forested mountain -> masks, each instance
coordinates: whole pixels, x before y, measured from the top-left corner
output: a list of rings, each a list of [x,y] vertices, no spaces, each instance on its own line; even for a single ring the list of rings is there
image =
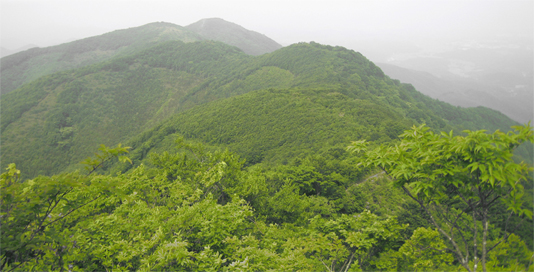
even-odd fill
[[[31,44],[28,45],[19,48],[13,49],[9,49],[2,47],[0,47],[0,58],[3,57],[13,54],[30,49],[38,46]]]
[[[462,127],[467,126],[471,127],[476,123],[478,127],[505,128],[510,124],[510,120],[498,113],[481,108],[467,110],[454,108],[444,103],[438,104],[435,110],[441,114],[453,110],[458,116],[449,120],[439,118],[435,113],[428,109],[418,112],[420,120],[405,116],[414,114],[408,109],[400,109],[377,100],[376,101],[360,99],[357,93],[343,91],[335,88],[313,89],[297,88],[254,91],[243,95],[205,104],[174,116],[160,125],[125,143],[132,147],[131,156],[135,161],[134,165],[142,162],[150,152],[161,152],[172,149],[175,134],[232,150],[246,160],[246,166],[262,162],[269,165],[286,164],[294,158],[319,154],[326,154],[335,150],[341,153],[352,139],[363,139],[378,144],[397,140],[399,135],[414,124],[424,122],[445,131],[453,129],[460,132]],[[411,97],[409,89],[396,88],[406,97]],[[525,147],[520,154],[528,159],[531,154]],[[412,98],[410,103],[418,103]]]
[[[265,36],[253,31],[248,30],[238,25],[219,19],[205,19],[185,27],[163,22],[152,23],[138,27],[124,29],[55,46],[43,48],[34,48],[8,56],[0,59],[1,75],[1,94],[7,93],[42,76],[61,71],[82,67],[106,60],[118,55],[125,55],[148,48],[160,42],[175,40],[187,43],[202,40],[214,40],[238,47],[247,54],[258,55],[271,52],[282,47],[279,44]]]
[[[186,28],[198,34],[204,38],[210,40],[214,40],[223,42],[227,44],[235,46],[241,49],[246,53],[252,55],[260,55],[272,52],[282,47],[281,45],[266,36],[254,31],[248,30],[238,25],[219,18],[211,18],[207,19],[203,19],[195,23],[186,26]]]
[[[162,270],[215,270],[398,271],[425,270],[440,271],[471,270],[479,264],[488,270],[532,270],[532,193],[532,126],[522,126],[499,112],[486,108],[460,108],[431,98],[389,76],[361,54],[346,48],[303,42],[255,57],[234,46],[204,38],[186,29],[158,23],[149,27],[163,27],[167,30],[138,42],[132,37],[131,47],[118,45],[106,60],[46,75],[2,95],[0,111],[1,172],[1,270]],[[159,35],[191,37],[187,42],[166,39]],[[99,52],[99,43],[82,52]]]
[[[71,160],[78,161],[88,154],[99,144],[114,144],[123,141],[163,120],[176,112],[195,104],[186,98],[204,88],[212,79],[208,77],[209,72],[224,73],[224,67],[232,63],[241,61],[248,57],[236,48],[213,42],[187,43],[177,41],[167,43],[127,57],[78,69],[45,76],[10,93],[3,95],[1,112],[2,146],[2,163],[12,160],[19,164],[24,170],[38,174],[51,174],[69,165]],[[48,162],[41,160],[42,156],[49,157]],[[179,65],[174,70],[171,65]],[[23,141],[22,135],[29,140]]]
[[[466,107],[472,107],[483,106],[497,110],[505,114],[511,118],[519,122],[526,123],[534,118],[534,99],[532,90],[532,86],[518,86],[517,89],[523,91],[511,90],[507,90],[500,86],[489,81],[485,82],[464,78],[458,78],[455,80],[451,78],[439,78],[429,73],[420,71],[413,70],[385,63],[376,63],[382,70],[392,78],[398,79],[403,82],[413,84],[417,90],[431,97],[457,106]]]
[[[148,47],[160,41],[173,40],[179,40],[185,42],[189,42],[201,40],[200,36],[182,27],[168,23],[152,23],[143,26],[120,30],[59,45],[43,48],[34,48],[5,57],[0,59],[1,71],[1,91],[3,95],[17,88],[42,76],[61,71],[85,66],[105,60],[117,55],[131,53],[136,50]]]
[[[459,109],[431,99],[419,93],[412,88],[390,79],[377,67],[360,54],[340,47],[323,46],[318,44],[298,44],[258,57],[252,57],[241,52],[237,48],[211,41],[188,43],[176,41],[161,44],[135,54],[79,69],[46,76],[4,96],[2,100],[2,167],[13,161],[29,178],[38,174],[54,174],[85,158],[100,144],[112,145],[123,142],[175,114],[200,104],[257,90],[290,88],[291,92],[305,92],[302,102],[312,99],[315,90],[320,93],[328,93],[333,98],[322,107],[332,107],[342,100],[351,98],[351,102],[331,110],[351,117],[337,120],[349,120],[355,124],[345,127],[340,123],[324,127],[329,132],[318,138],[310,138],[309,143],[297,148],[292,146],[280,154],[291,153],[290,149],[296,149],[296,154],[321,140],[343,137],[339,145],[348,144],[347,131],[352,130],[351,136],[373,140],[389,139],[414,123],[426,123],[437,129],[507,129],[515,123],[499,113],[483,109]],[[253,133],[256,129],[253,121],[244,131],[232,131],[233,127],[248,121],[229,116],[214,121],[219,125],[201,124],[199,120],[210,120],[205,116],[190,116],[190,127],[182,132],[190,136],[200,129],[226,129],[224,133],[216,130],[208,133],[214,138],[203,137],[202,141],[226,143],[222,137],[236,133]],[[313,135],[326,132],[314,131],[314,118],[324,118],[324,110],[318,110],[315,116],[308,116],[306,120],[280,128],[269,128],[282,134],[270,137],[280,137],[305,124]],[[242,105],[257,105],[233,111],[256,118],[265,118],[264,125],[272,117],[268,115],[264,117],[255,112],[264,98],[252,98]],[[275,145],[261,147],[261,152],[247,159],[256,162],[262,161],[262,153],[276,153]],[[279,112],[278,107],[285,108],[292,97],[282,93],[271,112]],[[250,142],[235,145],[252,150],[258,147],[253,139],[258,137],[249,135]],[[209,112],[224,114],[220,109],[201,109],[199,114],[205,115]],[[310,113],[304,105],[296,110]],[[229,128],[223,125],[234,122]],[[290,120],[291,116],[279,116]],[[323,120],[328,124],[333,120]]]

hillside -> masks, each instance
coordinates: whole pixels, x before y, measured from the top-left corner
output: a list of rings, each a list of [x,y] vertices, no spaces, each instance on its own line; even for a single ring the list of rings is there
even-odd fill
[[[78,69],[45,76],[1,97],[2,166],[7,165],[8,161],[15,162],[32,175],[54,173],[67,166],[73,161],[79,161],[101,143],[110,144],[121,142],[163,120],[174,113],[190,106],[187,101],[187,96],[209,83],[207,75],[209,69],[224,70],[220,66],[228,65],[234,55],[236,61],[248,57],[236,48],[219,43],[205,42],[199,44],[174,41],[136,55]],[[171,59],[186,65],[180,69],[163,68],[157,63],[149,64],[156,51],[163,49],[166,54],[160,54],[161,59]],[[50,160],[41,160],[44,156]]]
[[[227,44],[235,46],[241,49],[246,53],[252,55],[260,55],[272,52],[282,47],[281,45],[266,36],[254,31],[248,30],[238,25],[219,18],[211,18],[207,19],[203,19],[195,23],[186,26],[186,28],[202,36],[204,39],[220,41]]]
[[[494,83],[478,81],[466,78],[439,78],[429,73],[400,67],[399,66],[383,63],[376,63],[382,70],[391,77],[407,83],[413,84],[417,90],[431,97],[451,104],[456,106],[467,107],[472,107],[483,106],[497,110],[505,114],[511,118],[519,122],[526,123],[533,118],[533,93],[526,91],[530,87],[526,86],[523,91],[518,87],[519,91],[507,90]]]
[[[452,129],[458,132],[467,127],[488,127],[506,129],[512,122],[504,116],[494,111],[482,108],[467,109],[455,108],[443,103],[440,105],[444,111],[453,110],[457,115],[449,120],[439,118],[431,111],[421,112],[419,116],[425,119],[417,121],[409,117],[403,117],[406,112],[401,109],[382,104],[378,101],[360,99],[355,93],[344,92],[340,89],[291,88],[293,89],[272,89],[255,91],[242,95],[212,102],[198,106],[170,118],[160,125],[141,134],[125,144],[132,147],[131,157],[136,165],[147,160],[147,154],[173,150],[176,134],[205,143],[234,151],[246,160],[246,166],[262,162],[268,165],[288,164],[293,158],[310,156],[319,154],[342,153],[351,141],[364,139],[376,144],[387,143],[397,140],[397,136],[416,123],[437,120],[433,127],[446,124],[439,129],[446,131]],[[526,158],[533,154],[522,148],[521,154]],[[409,95],[408,90],[399,89]]]
[[[0,47],[0,58],[13,54],[30,49],[38,46],[31,44],[18,48],[14,49],[9,49],[2,47]]]
[[[4,57],[0,59],[1,73],[1,95],[10,92],[15,89],[42,76],[57,72],[86,66],[110,59],[116,56],[130,54],[150,47],[158,43],[172,40],[181,41],[186,43],[203,40],[214,40],[238,47],[247,54],[256,55],[264,54],[282,48],[279,44],[267,37],[256,32],[248,30],[238,25],[219,19],[205,19],[185,27],[163,22],[158,22],[127,29],[118,30],[101,35],[87,38],[68,43],[44,48],[34,48]]]
[[[180,26],[168,23],[152,23],[143,26],[126,29],[118,30],[101,35],[87,38],[55,46],[43,48],[34,48],[5,57],[0,59],[1,73],[1,94],[8,93],[17,88],[42,76],[65,70],[82,67],[109,59],[115,56],[130,53],[140,49],[147,48],[158,42],[170,40],[179,40],[185,42],[189,42],[201,40],[200,36]]]
[[[13,161],[30,177],[40,174],[53,174],[75,164],[93,152],[100,144],[113,145],[126,141],[175,114],[208,102],[266,89],[288,89],[306,94],[301,98],[322,100],[326,98],[313,98],[313,90],[330,93],[337,98],[330,102],[337,104],[337,99],[353,99],[327,114],[322,110],[303,113],[294,112],[295,116],[304,115],[306,121],[291,123],[282,128],[270,128],[271,132],[288,133],[308,122],[307,129],[312,131],[315,118],[329,117],[321,122],[327,125],[319,138],[310,138],[309,142],[301,146],[289,144],[297,153],[331,138],[345,139],[332,144],[345,145],[348,141],[342,123],[331,123],[335,115],[346,114],[351,123],[350,128],[363,134],[350,134],[357,138],[386,141],[403,129],[387,132],[394,123],[405,129],[410,123],[425,123],[436,129],[497,129],[506,130],[515,123],[503,115],[486,109],[460,109],[424,96],[411,87],[390,79],[376,66],[360,54],[344,48],[302,43],[293,45],[265,55],[254,57],[241,53],[237,48],[211,41],[188,43],[175,41],[161,44],[135,54],[79,69],[46,76],[2,97],[1,119],[2,139],[2,167]],[[228,143],[219,132],[209,130],[231,120],[236,128],[243,122],[248,124],[249,133],[256,131],[254,122],[273,122],[254,110],[261,107],[256,101],[267,101],[272,98],[257,98],[242,105],[258,105],[232,110],[244,116],[258,116],[248,121],[229,116],[200,125],[198,119],[209,120],[205,114],[217,115],[225,111],[218,109],[202,108],[189,114],[200,115],[188,121],[191,126],[182,128],[182,132],[207,142]],[[248,156],[246,150],[241,151],[250,162],[261,162],[265,154],[274,154],[279,142],[270,139],[259,155]],[[236,148],[254,149],[259,142],[234,139]],[[286,108],[291,96],[281,93],[281,99],[275,102],[276,108]],[[352,108],[368,108],[361,117]],[[204,128],[209,138],[202,138],[199,129]],[[226,134],[241,133],[230,127]],[[307,111],[306,107],[298,107],[297,111]],[[282,113],[274,107],[268,111]],[[246,139],[258,138],[251,133]],[[361,118],[366,120],[355,121],[351,118]],[[281,135],[270,134],[273,139]],[[279,116],[278,121],[289,116]]]
[[[383,109],[374,102],[345,95],[333,89],[272,89],[255,91],[242,95],[205,104],[176,115],[155,128],[144,133],[127,144],[133,147],[132,156],[138,164],[150,150],[162,151],[172,149],[174,133],[212,145],[228,148],[247,160],[247,165],[263,162],[287,164],[293,157],[318,154],[337,149],[342,151],[352,139],[365,139],[378,142],[387,142],[397,138],[402,131],[410,127],[413,121],[405,119],[391,109]]]

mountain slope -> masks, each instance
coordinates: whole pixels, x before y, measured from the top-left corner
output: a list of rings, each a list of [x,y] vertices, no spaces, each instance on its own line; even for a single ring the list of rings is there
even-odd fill
[[[246,53],[252,55],[260,55],[272,52],[282,47],[281,45],[266,36],[256,32],[248,30],[238,25],[219,18],[211,18],[207,19],[203,19],[195,23],[186,26],[187,29],[197,33],[201,36],[206,39],[220,41],[237,47],[241,49]]]
[[[91,37],[60,45],[43,48],[34,48],[8,56],[0,58],[1,74],[1,94],[8,93],[26,83],[45,75],[60,71],[82,67],[112,58],[117,55],[130,53],[153,45],[157,42],[176,40],[187,42],[198,41],[202,39],[199,35],[180,26],[168,23],[152,23],[138,27],[114,31],[98,36]]]
[[[0,47],[0,58],[17,53],[23,51],[36,47],[38,46],[31,44],[29,44],[22,47],[14,49],[9,49],[2,47]]]
[[[267,127],[270,131],[248,136],[249,142],[235,139],[235,148],[242,146],[248,150],[259,149],[269,157],[279,143],[277,134],[289,134],[308,121],[307,130],[314,130],[314,120],[323,120],[325,132],[307,144],[287,144],[298,153],[303,149],[334,138],[345,141],[366,138],[375,141],[389,141],[411,123],[425,123],[437,130],[456,128],[471,129],[506,130],[515,123],[503,115],[487,109],[460,109],[424,96],[412,87],[390,79],[376,66],[359,53],[339,47],[302,43],[283,48],[272,53],[254,57],[244,54],[234,47],[217,42],[209,41],[189,43],[170,41],[131,55],[87,67],[46,76],[2,97],[1,114],[2,168],[12,161],[29,176],[56,173],[75,164],[96,150],[99,144],[114,145],[128,140],[175,114],[205,103],[265,89],[286,90],[301,94],[299,111],[307,111],[306,100],[318,100],[308,106],[318,110],[301,113],[295,112],[294,116],[303,116],[305,123],[289,121],[284,127]],[[231,144],[219,136],[258,131],[253,126],[284,124],[290,116],[270,116],[269,112],[281,114],[279,108],[290,110],[291,96],[282,91],[280,100],[271,101],[272,95],[256,97],[258,101],[279,105],[264,112],[255,111],[262,107],[253,99],[235,98],[241,106],[232,110],[242,117],[225,115],[224,109],[200,108],[194,112],[181,132],[211,143]],[[346,127],[362,132],[348,137],[347,132],[337,121],[351,119]],[[225,132],[209,131],[226,122],[234,122]],[[248,155],[243,151],[250,163],[262,161],[264,155]],[[262,135],[271,135],[268,141],[254,141]],[[264,116],[259,119],[240,119],[247,116]],[[246,124],[247,130],[238,130],[241,123]],[[202,126],[209,137],[202,139]],[[344,119],[331,119],[344,114],[348,116]],[[227,117],[220,119],[211,118],[218,115]],[[257,146],[265,142],[271,145]],[[323,100],[331,102],[321,104]]]
[[[239,48],[248,54],[257,55],[268,53],[281,48],[279,44],[265,36],[232,23],[219,19],[205,19],[186,27],[182,27],[174,24],[161,22],[153,23],[137,27],[110,32],[105,34],[55,46],[43,48],[34,48],[4,57],[0,59],[1,73],[1,95],[9,92],[25,84],[42,76],[65,70],[82,67],[107,60],[118,55],[124,55],[148,48],[157,43],[172,40],[187,42],[206,40],[220,41]]]
[[[2,167],[9,162],[15,162],[30,175],[55,173],[71,163],[69,161],[77,161],[90,154],[101,143],[109,145],[121,142],[163,120],[174,113],[190,106],[186,100],[187,95],[209,82],[204,72],[209,70],[208,66],[229,64],[223,59],[235,57],[236,61],[248,57],[235,47],[213,42],[204,42],[200,44],[172,41],[136,55],[120,58],[104,63],[45,76],[12,92],[2,96],[1,105]],[[187,65],[179,69],[172,69],[161,67],[160,63],[148,64],[159,49],[173,56],[173,61],[180,61]]]
[[[248,165],[262,162],[271,165],[285,164],[297,157],[303,158],[309,155],[343,153],[346,147],[351,141],[364,139],[375,143],[384,143],[396,140],[398,135],[416,123],[414,119],[403,117],[392,107],[385,107],[375,102],[360,99],[352,94],[341,94],[339,90],[325,89],[291,88],[293,89],[272,89],[255,91],[241,95],[200,105],[189,110],[175,115],[159,125],[135,137],[125,144],[132,147],[131,157],[136,165],[142,163],[149,163],[149,153],[173,152],[176,134],[192,139],[231,150],[245,158]],[[481,108],[473,109],[455,109],[465,123],[459,125],[458,119],[449,121],[446,128],[453,128],[458,133],[463,125],[470,123],[483,123],[486,117],[492,118],[491,114],[503,117],[497,126],[507,127],[510,120],[494,111]],[[123,171],[132,166],[120,164],[110,172]]]
[[[396,113],[371,101],[354,98],[329,89],[292,88],[294,89],[275,89],[261,90],[201,105],[174,116],[158,126],[139,135],[127,144],[133,147],[131,157],[139,164],[149,152],[171,150],[175,133],[213,145],[224,147],[236,152],[246,159],[248,165],[262,162],[273,163],[286,163],[296,156],[316,154],[335,149],[343,150],[350,141],[356,139],[366,139],[371,141],[386,142],[396,138],[399,133],[410,127],[412,121],[404,118]]]
[[[404,68],[389,64],[381,63],[376,63],[383,71],[391,77],[414,85],[417,90],[431,97],[457,106],[466,107],[472,107],[483,106],[497,110],[505,114],[511,118],[519,122],[526,123],[533,119],[534,110],[532,93],[527,92],[512,94],[494,84],[486,84],[468,79],[459,79],[455,80],[449,79],[439,78],[429,73]]]

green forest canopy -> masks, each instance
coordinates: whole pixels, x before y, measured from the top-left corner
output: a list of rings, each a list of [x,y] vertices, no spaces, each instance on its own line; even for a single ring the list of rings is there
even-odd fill
[[[26,178],[55,174],[67,169],[74,170],[76,164],[102,144],[110,146],[137,140],[156,127],[182,127],[172,129],[189,137],[198,138],[209,143],[234,144],[235,150],[251,163],[259,162],[275,153],[292,156],[322,148],[320,139],[328,139],[343,147],[352,140],[363,138],[380,141],[391,139],[412,124],[425,123],[435,130],[494,129],[507,130],[516,123],[500,113],[484,108],[457,108],[418,93],[413,87],[388,78],[375,65],[360,54],[340,47],[325,46],[314,43],[293,45],[262,56],[254,57],[243,54],[237,48],[211,41],[187,43],[171,41],[113,60],[78,69],[45,76],[3,96],[1,112],[2,169],[13,161]],[[277,147],[273,137],[291,137],[287,141],[295,141],[294,128],[307,129],[312,135],[297,140],[305,143],[287,143],[290,151]],[[529,161],[532,156],[531,150],[523,146],[520,155]],[[272,139],[259,140],[266,135],[260,130],[269,131]],[[315,121],[323,128],[316,132],[313,127]],[[273,107],[282,107],[293,114],[288,114]],[[248,149],[261,149],[252,153],[243,148],[244,143]],[[222,139],[217,130],[224,132],[227,139]],[[253,121],[263,122],[263,127],[254,125]],[[246,103],[255,106],[248,108],[238,103]],[[283,122],[285,126],[279,126],[275,119]],[[230,135],[240,129],[240,135]],[[202,128],[204,135],[198,134]]]
[[[94,169],[116,157],[124,156],[129,151],[127,147],[107,148],[103,146],[94,158],[86,161],[87,170],[42,177],[20,182],[20,172],[13,163],[1,176],[2,196],[2,270],[103,270],[116,269],[139,270],[324,270],[332,271],[390,270],[432,270],[447,271],[473,268],[473,261],[462,262],[457,254],[479,255],[470,242],[457,253],[446,250],[452,246],[427,220],[441,211],[433,208],[428,215],[420,212],[416,199],[410,199],[384,175],[380,174],[364,179],[375,168],[362,168],[357,162],[364,160],[381,165],[380,159],[358,157],[346,152],[333,151],[322,156],[309,156],[273,167],[263,167],[259,164],[247,167],[239,156],[226,150],[218,150],[178,137],[175,142],[177,152],[152,153],[149,162],[123,174],[113,175],[97,174]],[[506,231],[500,219],[511,213],[505,207],[518,202],[496,202],[491,215],[498,217],[486,225],[474,224],[492,249],[486,252],[483,261],[487,270],[532,270],[532,245],[526,246],[530,233]],[[520,210],[512,209],[514,224],[523,221],[532,227],[532,205],[523,206]],[[507,134],[513,142],[532,141],[532,127],[525,127],[518,132]],[[433,202],[461,215],[461,206],[453,198],[443,202]],[[510,157],[491,149],[484,152],[497,156],[498,167],[510,166]],[[492,143],[491,136],[473,145],[473,151]],[[526,172],[511,170],[524,182],[533,182]],[[533,191],[516,183],[516,200],[521,200],[520,193]],[[466,213],[459,224],[467,228],[473,222]],[[414,129],[400,136],[405,140],[420,144],[407,136],[418,132]],[[454,175],[470,174],[468,169],[453,171]],[[445,189],[445,194],[456,198],[462,195]],[[425,195],[427,191],[404,183],[406,187],[418,190]],[[402,173],[390,172],[396,181]],[[495,183],[506,181],[496,174]],[[480,135],[480,130],[467,135]]]

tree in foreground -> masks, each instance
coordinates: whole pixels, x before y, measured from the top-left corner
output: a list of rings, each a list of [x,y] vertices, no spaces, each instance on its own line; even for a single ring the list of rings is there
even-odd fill
[[[528,125],[514,127],[514,131],[506,133],[499,131],[489,134],[484,131],[463,131],[467,136],[454,136],[453,132],[437,134],[424,125],[416,126],[400,135],[401,143],[391,147],[381,146],[373,150],[368,150],[366,141],[355,141],[348,148],[355,152],[363,152],[362,166],[379,167],[392,178],[395,185],[401,188],[412,199],[417,202],[428,215],[432,224],[445,240],[446,250],[454,255],[459,264],[469,271],[476,271],[480,263],[483,271],[487,271],[488,254],[508,239],[511,233],[520,226],[509,224],[513,214],[522,218],[532,218],[532,211],[526,208],[522,198],[524,191],[523,183],[533,169],[523,162],[517,164],[513,159],[513,151],[524,142],[534,142],[532,127]],[[491,213],[498,206],[505,206],[506,216]],[[505,220],[503,230],[493,227],[494,220]]]
[[[89,158],[83,162],[87,165],[88,175],[83,175],[77,172],[71,173],[64,173],[50,177],[40,176],[32,180],[22,181],[20,177],[20,173],[15,164],[10,164],[6,171],[0,175],[0,265],[0,271],[25,270],[28,269],[20,266],[47,257],[54,260],[54,264],[47,269],[54,270],[62,269],[63,259],[65,248],[64,243],[68,225],[82,219],[77,213],[89,204],[113,194],[115,183],[94,181],[91,174],[105,163],[116,157],[121,161],[131,161],[123,154],[128,153],[129,147],[123,147],[119,144],[116,148],[111,148],[101,145],[99,152],[95,154],[95,158]]]

